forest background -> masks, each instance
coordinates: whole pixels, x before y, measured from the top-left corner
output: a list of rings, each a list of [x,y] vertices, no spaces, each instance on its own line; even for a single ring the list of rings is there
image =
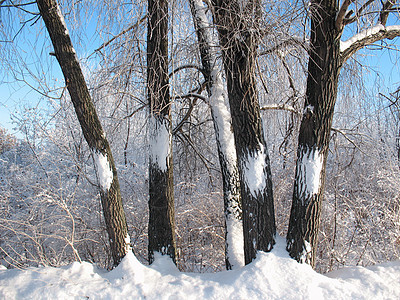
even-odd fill
[[[86,145],[67,92],[48,36],[34,3],[15,9],[1,5],[1,84],[2,104],[10,108],[15,100],[18,106],[13,115],[13,126],[18,129],[17,140],[2,132],[5,142],[1,150],[1,238],[2,264],[19,267],[31,265],[62,265],[74,260],[92,261],[106,267],[112,265],[97,187],[91,153]],[[399,258],[400,244],[399,108],[398,97],[398,46],[395,40],[380,42],[365,49],[347,61],[341,72],[327,167],[326,190],[322,213],[316,267],[319,272],[326,272],[347,265],[368,265]],[[60,1],[60,5],[104,129],[111,145],[117,166],[133,250],[142,263],[147,261],[148,138],[146,129],[148,118],[146,94],[146,22],[141,21],[146,14],[146,3],[113,1]],[[186,68],[171,76],[172,116],[173,128],[186,120],[173,139],[177,264],[181,270],[203,272],[216,271],[224,268],[224,227],[222,189],[215,139],[208,104],[193,97],[182,97],[197,87],[203,78],[196,68]],[[285,237],[288,224],[295,171],[297,141],[305,94],[308,56],[302,44],[308,42],[309,6],[302,2],[263,2],[265,22],[269,28],[259,48],[260,54],[256,73],[260,107],[286,104],[294,110],[262,110],[265,134],[270,156],[278,233]],[[189,5],[184,1],[171,1],[169,15],[169,68],[170,72],[183,65],[200,65],[197,42]],[[368,15],[342,36],[344,40],[374,23],[373,12],[381,4],[377,2]],[[381,71],[373,66],[375,59],[386,54]],[[398,11],[388,21],[397,24]],[[294,38],[300,43],[285,43]],[[270,52],[282,43],[286,45]]]

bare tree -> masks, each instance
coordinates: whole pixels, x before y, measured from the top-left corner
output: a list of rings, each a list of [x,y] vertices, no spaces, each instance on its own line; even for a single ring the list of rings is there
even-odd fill
[[[222,178],[224,199],[225,227],[225,261],[227,269],[231,269],[244,264],[243,243],[242,206],[241,204],[239,175],[237,164],[237,159],[228,100],[225,91],[221,75],[219,70],[215,48],[216,43],[212,38],[211,24],[207,21],[206,8],[201,0],[190,0],[190,4],[197,35],[202,65],[202,71],[206,80],[207,89],[216,138]]]
[[[103,211],[110,243],[114,266],[118,265],[122,258],[126,255],[130,248],[130,243],[125,215],[123,208],[116,168],[109,144],[103,130],[90,95],[78,60],[70,38],[69,33],[59,6],[55,0],[40,0],[36,2],[54,47],[54,54],[58,61],[64,75],[66,84],[85,138],[92,152],[96,168]]]
[[[226,1],[212,0],[213,7],[214,21],[217,26],[223,55],[223,60],[227,81],[228,95],[232,117],[232,122],[238,161],[243,211],[244,248],[245,264],[249,264],[256,256],[256,250],[270,251],[275,243],[275,236],[276,232],[270,163],[266,144],[264,136],[259,104],[257,95],[255,74],[256,58],[260,31],[259,24],[261,16],[261,1],[240,1],[232,0]]]
[[[366,11],[367,15],[374,15],[377,19],[377,25],[366,29],[344,42],[340,41],[345,26],[357,20],[374,1],[367,1],[362,5],[350,0],[343,0],[341,7],[336,0],[313,0],[310,7],[311,23],[311,30],[306,97],[298,141],[297,158],[293,198],[287,237],[287,249],[291,257],[301,262],[306,262],[314,267],[320,221],[321,206],[324,188],[327,157],[335,103],[337,97],[338,81],[341,68],[348,58],[358,50],[377,41],[387,38],[391,39],[400,35],[400,26],[385,26],[388,15],[395,3],[391,1],[384,2],[381,9],[377,11],[372,10]],[[347,11],[352,2],[357,10],[354,17],[352,17],[353,10]]]
[[[149,136],[150,145],[149,178],[149,224],[148,231],[149,235],[148,258],[151,264],[154,260],[154,252],[158,252],[164,255],[169,255],[175,262],[174,211],[173,178],[171,113],[169,89],[168,62],[168,0],[163,0],[159,1],[153,0],[148,0],[148,7],[147,57],[147,81],[148,101],[150,105]]]

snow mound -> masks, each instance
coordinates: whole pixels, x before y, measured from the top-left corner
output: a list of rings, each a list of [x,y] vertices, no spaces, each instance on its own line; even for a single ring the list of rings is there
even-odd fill
[[[300,264],[289,258],[285,249],[285,241],[278,237],[277,244],[271,253],[258,253],[256,260],[249,265],[236,270],[210,274],[180,273],[166,256],[157,256],[154,264],[150,267],[142,265],[130,252],[116,269],[107,272],[89,263],[74,263],[68,266],[59,268],[46,267],[23,270],[0,270],[0,298],[5,299],[127,299],[287,299],[400,299],[400,262],[392,262],[366,268],[360,267],[347,268],[324,275],[318,274],[308,265]]]

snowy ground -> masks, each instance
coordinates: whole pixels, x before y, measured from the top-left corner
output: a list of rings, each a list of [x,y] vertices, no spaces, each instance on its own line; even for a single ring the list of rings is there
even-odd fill
[[[159,258],[151,268],[143,265],[137,261],[133,254],[129,254],[115,270],[107,272],[89,263],[74,263],[68,266],[57,268],[48,267],[23,270],[0,270],[0,299],[7,299],[400,299],[400,261],[387,263],[367,268],[357,267],[347,268],[330,273],[326,276],[316,273],[308,265],[300,264],[289,258],[284,248],[284,239],[279,239],[277,245],[271,253],[259,253],[257,259],[249,265],[236,270],[210,274],[180,273],[168,259]]]

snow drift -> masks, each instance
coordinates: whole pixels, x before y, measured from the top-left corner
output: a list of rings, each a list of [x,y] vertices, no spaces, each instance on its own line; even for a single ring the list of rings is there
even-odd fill
[[[4,268],[0,271],[0,298],[5,299],[72,299],[189,299],[248,299],[400,299],[400,261],[392,262],[366,268],[360,267],[351,267],[323,275],[316,273],[309,265],[301,264],[289,258],[284,248],[286,242],[278,237],[276,246],[271,253],[258,253],[257,259],[249,265],[236,270],[207,274],[183,273],[178,271],[169,258],[159,257],[151,267],[142,265],[131,252],[127,256],[116,269],[108,272],[89,263],[76,263],[60,268],[45,267],[22,270],[8,270]]]

